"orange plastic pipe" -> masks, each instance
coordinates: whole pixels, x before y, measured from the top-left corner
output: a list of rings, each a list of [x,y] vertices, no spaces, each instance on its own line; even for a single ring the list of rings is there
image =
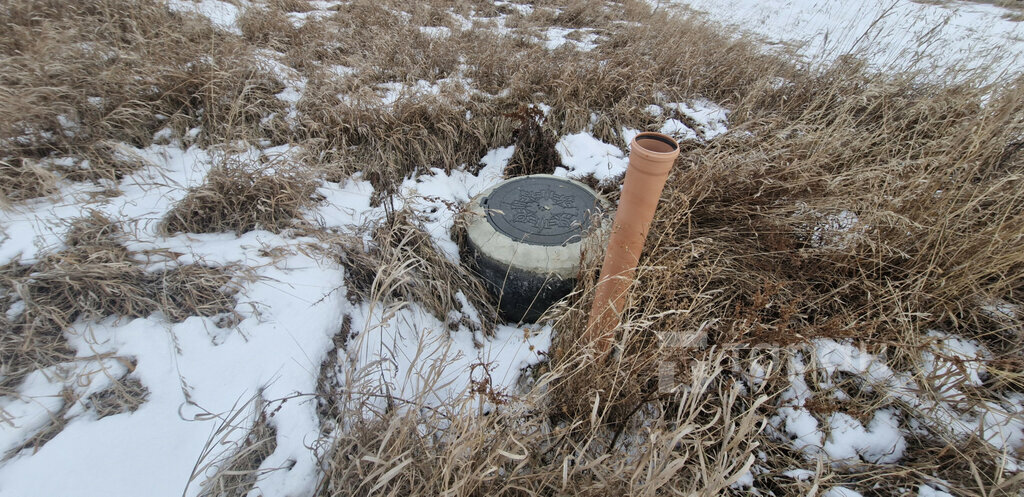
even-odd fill
[[[666,180],[675,160],[679,154],[678,144],[670,137],[661,133],[646,132],[638,135],[631,141],[631,152],[618,207],[613,223],[610,236],[585,334],[587,342],[595,344],[598,352],[603,356],[610,348],[614,338],[614,330],[619,324],[626,302],[627,293],[634,278],[637,265]]]

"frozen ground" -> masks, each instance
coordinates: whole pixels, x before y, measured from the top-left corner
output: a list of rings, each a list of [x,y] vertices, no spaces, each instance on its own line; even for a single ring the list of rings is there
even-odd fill
[[[707,14],[710,19],[752,34],[776,49],[794,50],[813,64],[835,61],[838,56],[851,53],[866,58],[875,68],[887,70],[918,69],[933,75],[943,75],[950,70],[962,77],[979,70],[993,77],[1019,72],[1024,62],[1024,23],[1007,19],[1008,10],[994,5],[958,1],[917,3],[907,0],[673,0],[678,3]]]
[[[69,424],[35,454],[25,450],[0,464],[0,496],[197,495],[205,473],[195,469],[223,455],[255,422],[256,413],[247,407],[256,396],[267,400],[276,411],[277,448],[261,467],[267,471],[256,486],[266,496],[309,495],[316,481],[315,443],[321,435],[314,397],[318,373],[345,315],[351,319],[352,339],[345,354],[354,371],[376,366],[383,386],[399,398],[422,395],[428,370],[439,375],[429,401],[440,405],[466,393],[476,364],[488,364],[496,388],[513,391],[520,369],[539,362],[550,345],[551,327],[499,325],[493,338],[480,337],[464,326],[450,332],[448,323],[479,320],[473,307],[463,301],[463,315],[442,322],[415,303],[388,308],[346,300],[343,267],[306,249],[318,240],[256,230],[240,236],[225,234],[159,236],[155,224],[224,154],[164,140],[146,149],[123,148],[147,162],[145,168],[119,182],[120,196],[107,198],[89,195],[94,185],[64,184],[59,195],[23,203],[1,214],[0,263],[33,261],[44,251],[61,249],[65,220],[91,208],[123,222],[133,235],[132,250],[165,249],[181,254],[177,262],[253,267],[253,275],[241,283],[238,326],[222,328],[211,318],[194,317],[175,324],[159,316],[77,323],[67,335],[79,357],[75,363],[30,375],[15,396],[0,398],[0,455],[20,446],[60,412],[69,388],[81,399],[110,385],[111,379],[130,374],[149,389],[149,398],[137,411],[99,419],[79,404],[62,414]],[[941,402],[918,399],[919,380],[888,369],[882,361],[846,343],[820,339],[785,367],[791,383],[769,429],[807,459],[806,468],[793,468],[791,478],[808,479],[817,460],[839,467],[899,462],[909,433],[892,410],[878,409],[864,421],[837,411],[823,427],[805,407],[811,388],[828,390],[837,374],[853,375],[944,421],[953,433],[981,432],[988,442],[1013,454],[1024,449],[1024,396],[1007,398],[985,410],[957,406],[958,388],[979,383],[986,373],[979,360],[987,354],[982,345],[934,332],[934,346],[920,352],[932,384],[947,394]],[[917,57],[922,67],[947,66],[974,50],[1005,53],[994,70],[1017,70],[1023,46],[1021,24],[1003,20],[997,7],[957,3],[941,6],[907,3],[726,0],[685,2],[715,19],[735,23],[775,43],[794,46],[811,61],[830,60],[843,53],[867,47],[875,65],[886,68]],[[458,249],[449,234],[457,207],[500,178],[513,149],[490,150],[476,174],[460,169],[406,178],[393,200],[416,211],[444,254],[455,261]],[[383,208],[369,206],[373,187],[357,175],[341,183],[324,183],[318,191],[326,200],[308,215],[326,227],[354,234],[384,218]],[[610,181],[624,173],[627,154],[585,132],[562,137],[556,147],[565,165],[556,174]],[[711,140],[727,131],[728,111],[710,101],[652,104],[648,113],[689,118],[694,128],[673,117],[665,120],[663,131],[682,139]],[[238,6],[216,0],[197,3],[174,0],[170,8],[198,11],[229,32],[237,32]],[[570,41],[582,49],[592,48],[593,37],[580,42],[565,39],[566,32],[551,30],[541,42],[553,50]],[[294,107],[304,88],[299,80],[277,95]],[[283,147],[242,151],[250,157],[293,154],[299,150]],[[740,372],[749,388],[756,388],[765,373],[756,367]],[[916,489],[919,495],[946,495],[940,483]],[[854,496],[853,490],[833,486],[824,496]],[[382,104],[401,97],[401,88],[388,88]],[[1019,462],[1009,454],[1004,468],[1017,471]],[[136,363],[130,372],[122,358]],[[825,375],[811,377],[812,366]],[[752,477],[736,485],[749,488]]]
[[[512,391],[521,369],[539,361],[550,345],[551,327],[500,324],[493,338],[478,336],[464,325],[450,332],[449,323],[463,321],[461,314],[442,322],[415,303],[390,308],[372,303],[353,304],[345,298],[344,271],[334,260],[309,254],[317,239],[254,231],[248,233],[158,235],[156,227],[162,216],[226,154],[161,139],[163,143],[139,150],[123,144],[120,149],[148,165],[116,185],[122,194],[111,199],[91,195],[104,186],[68,183],[53,197],[22,203],[1,218],[0,264],[34,261],[44,253],[62,249],[66,221],[91,208],[123,223],[133,239],[130,250],[167,250],[182,255],[174,262],[254,268],[243,285],[236,311],[241,319],[236,327],[220,328],[214,318],[193,317],[175,324],[161,317],[80,322],[66,334],[81,358],[70,366],[34,373],[13,396],[0,399],[4,425],[0,437],[0,454],[16,449],[59,414],[69,422],[60,433],[37,452],[25,451],[0,465],[0,495],[129,495],[176,496],[194,475],[195,479],[184,494],[197,495],[205,474],[192,475],[195,468],[221,457],[246,435],[257,413],[250,409],[256,396],[270,401],[278,447],[262,467],[289,469],[268,472],[257,485],[267,496],[308,495],[316,481],[315,443],[321,435],[314,396],[319,369],[345,316],[349,316],[353,336],[345,356],[353,372],[372,367],[380,379],[379,390],[363,392],[383,408],[384,391],[398,398],[427,398],[432,405],[449,404],[467,392],[476,365],[487,364],[492,385],[499,391]],[[513,148],[492,149],[475,175],[460,169],[407,178],[392,202],[415,210],[445,256],[457,261],[459,251],[449,235],[458,206],[501,178]],[[383,220],[384,208],[369,206],[374,187],[357,176],[342,183],[324,183],[318,191],[326,200],[308,216],[328,228],[355,234]],[[625,153],[584,132],[561,139],[557,148],[566,166],[556,174],[611,180],[625,172]],[[98,419],[79,401],[62,415],[67,388],[82,400],[129,373],[149,389],[149,398],[137,411]],[[696,131],[671,118],[663,130],[684,139],[724,132],[726,111],[708,101],[667,102],[663,106],[698,123]],[[287,157],[300,151],[286,146],[233,152],[235,158]],[[278,96],[291,103],[302,89],[300,80]],[[471,324],[478,315],[463,295],[463,311]],[[53,468],[62,468],[61,478],[48,477]]]

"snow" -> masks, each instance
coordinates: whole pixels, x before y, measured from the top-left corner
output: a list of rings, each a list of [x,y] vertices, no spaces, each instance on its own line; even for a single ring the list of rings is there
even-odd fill
[[[445,38],[451,35],[451,29],[447,27],[441,26],[422,26],[418,28],[420,32],[430,37],[435,38]]]
[[[610,181],[622,176],[625,172],[628,165],[628,159],[625,153],[617,147],[600,141],[586,131],[562,137],[557,143],[555,147],[566,169],[559,168],[554,174],[580,179],[591,174],[601,182]]]
[[[921,351],[923,379],[946,401],[954,403],[964,401],[965,397],[961,390],[965,386],[982,386],[982,377],[986,375],[984,362],[991,357],[987,350],[978,343],[951,336],[935,330],[929,330],[926,335],[937,340],[929,350]]]
[[[628,165],[628,154],[617,146],[602,142],[587,131],[580,132],[563,136],[556,144],[555,148],[559,155],[564,167],[555,169],[555,175],[577,179],[593,176],[601,183],[615,182],[623,176]],[[728,110],[705,99],[696,99],[685,102],[672,102],[659,105],[649,105],[646,110],[651,115],[657,117],[668,115],[684,116],[690,121],[689,125],[680,120],[673,118],[666,119],[659,131],[681,141],[685,139],[711,140],[728,131]],[[631,141],[641,131],[625,128],[620,131],[624,142],[631,145]],[[664,98],[660,94],[655,98]]]
[[[679,120],[675,119],[667,119],[659,131],[664,134],[669,135],[678,140],[691,139],[698,139],[698,136],[695,131],[688,127],[686,124]]]
[[[821,65],[832,62],[842,55],[852,53],[863,56],[876,69],[893,70],[912,67],[940,77],[946,69],[979,70],[997,76],[1006,72],[1020,72],[1024,50],[1024,24],[1004,18],[1007,10],[996,6],[970,2],[919,3],[908,0],[869,0],[858,2],[839,0],[673,0],[677,3],[704,13],[712,20],[736,27],[762,39],[770,46],[794,48],[799,55],[812,64]]]
[[[816,418],[802,406],[811,398],[812,394],[802,374],[806,367],[799,356],[794,356],[790,361],[790,388],[782,393],[780,406],[776,415],[770,418],[771,429],[776,431],[782,439],[789,441],[793,448],[808,455],[818,454],[823,443],[823,434],[819,428],[819,424]]]
[[[747,371],[743,372],[744,380],[750,385],[754,387],[760,386],[762,384],[767,380],[768,374],[765,368],[757,362],[751,362]]]
[[[893,371],[884,360],[848,343],[827,339],[814,339],[809,346],[814,363],[808,364],[799,352],[789,361],[790,386],[782,393],[777,413],[769,418],[768,433],[805,454],[810,461],[824,454],[835,468],[851,468],[863,462],[885,464],[899,462],[906,448],[906,429],[895,411],[885,408],[874,411],[866,427],[847,413],[835,412],[827,415],[824,427],[805,405],[818,392],[843,401],[845,395],[830,382],[837,372],[857,376],[871,389],[897,400],[920,420],[928,420],[929,427],[954,440],[965,436],[978,436],[996,448],[1018,451],[1024,444],[1023,396],[1008,394],[975,406],[960,405],[960,397],[949,395],[950,386],[946,392],[923,388],[909,373]],[[983,372],[979,365],[952,369],[942,354],[958,354],[949,359],[955,364],[972,362],[971,358],[985,355],[984,348],[974,342],[930,331],[928,336],[936,339],[931,348],[921,351],[922,364],[927,368],[922,373],[926,380],[937,375],[967,384],[978,380]],[[814,367],[824,375],[825,381],[811,385],[805,377]],[[1006,471],[1016,471],[1020,464],[1011,454],[1002,461]]]
[[[326,66],[327,70],[337,76],[341,77],[345,77],[353,75],[357,73],[356,69],[347,66],[341,65],[330,65]]]
[[[997,299],[985,299],[979,309],[989,317],[997,319],[1014,319],[1020,314],[1019,306]]]
[[[213,25],[219,28],[234,34],[241,35],[241,31],[237,24],[237,20],[241,13],[241,8],[226,1],[216,0],[202,0],[197,2],[188,0],[167,0],[167,6],[173,11],[197,14],[208,18]]]
[[[918,497],[953,497],[952,494],[946,492],[941,490],[936,489],[928,485],[920,485],[918,489]]]
[[[0,398],[0,410],[3,414],[0,433],[0,454],[5,454],[25,443],[32,435],[51,421],[65,405],[65,397],[61,392],[68,387],[78,398],[84,398],[109,386],[111,377],[115,378],[124,374],[125,368],[123,364],[113,359],[97,359],[56,366],[33,372],[24,381],[18,390],[18,396]],[[69,407],[77,413],[82,413],[82,403]]]
[[[821,494],[824,497],[862,497],[862,494],[845,487],[837,486],[833,487]]]
[[[688,118],[697,124],[697,130],[693,130],[704,140],[711,140],[726,132],[729,111],[717,104],[705,99],[697,99],[687,102],[678,102],[663,104],[663,108]],[[661,132],[671,134],[665,131]]]
[[[512,2],[504,1],[495,1],[494,5],[513,9],[517,11],[522,15],[526,16],[531,14],[534,10],[532,5],[516,3]]]
[[[201,183],[206,173],[218,158],[217,152],[193,147],[183,149],[179,143],[160,145],[153,145],[145,149],[134,149],[133,153],[150,166],[123,179],[118,186],[121,195],[112,199],[96,198],[93,194],[103,190],[101,186],[83,183],[66,185],[56,198],[35,199],[18,205],[16,213],[4,215],[0,220],[0,228],[5,236],[0,241],[0,264],[5,264],[17,259],[26,264],[35,262],[42,251],[48,249],[58,249],[63,246],[63,236],[66,229],[66,220],[79,216],[87,209],[93,209],[112,218],[126,219],[140,235],[155,236],[156,224],[172,204],[183,198],[188,189]]]
[[[488,399],[467,394],[473,382],[488,381],[500,392],[514,392],[522,369],[541,362],[555,332],[550,325],[520,326],[498,323],[494,337],[481,337],[465,323],[480,324],[480,314],[461,291],[455,297],[462,307],[439,319],[417,302],[348,302],[344,285],[345,268],[314,250],[317,238],[267,232],[160,235],[155,228],[161,217],[217,164],[230,158],[252,161],[300,154],[301,148],[285,146],[266,149],[237,143],[203,149],[179,142],[170,128],[155,133],[154,144],[141,150],[122,144],[119,149],[138,158],[145,166],[114,184],[59,183],[55,195],[19,203],[0,217],[0,264],[34,262],[48,251],[61,250],[67,221],[90,208],[125,223],[131,251],[166,250],[181,255],[172,263],[251,267],[251,274],[239,278],[238,324],[222,329],[214,317],[192,317],[174,324],[159,316],[77,322],[65,333],[77,359],[30,374],[13,395],[0,397],[0,454],[19,447],[60,415],[68,425],[34,454],[26,450],[0,465],[0,495],[197,495],[214,468],[207,465],[235,449],[256,421],[261,401],[275,410],[276,448],[260,467],[265,471],[253,493],[273,496],[313,494],[318,472],[314,448],[322,436],[315,397],[319,367],[334,349],[333,339],[346,315],[351,319],[352,337],[346,349],[337,351],[347,381],[369,373],[371,390],[360,392],[362,404],[383,410],[385,394],[431,406],[469,405],[494,410]],[[984,363],[992,354],[980,343],[934,330],[917,357],[918,374],[893,370],[884,359],[846,341],[815,339],[783,365],[790,379],[766,430],[811,461],[822,460],[839,470],[853,470],[863,464],[898,464],[907,448],[906,436],[924,423],[890,406],[866,413],[810,411],[806,404],[820,395],[843,402],[850,396],[834,385],[838,374],[855,376],[868,388],[923,417],[953,439],[975,435],[1012,455],[1024,449],[1024,394],[998,394],[978,405],[966,405],[965,390],[982,386],[988,375]],[[1003,8],[959,2],[931,6],[902,0],[843,2],[836,0],[680,0],[715,19],[733,23],[780,47],[793,47],[807,62],[820,66],[847,52],[859,52],[876,68],[975,69],[1019,72],[1024,39],[1022,24],[1002,19]],[[404,179],[388,205],[410,209],[445,257],[456,263],[459,249],[450,234],[461,205],[501,178],[514,147],[489,150],[478,171],[433,169]],[[363,235],[386,216],[384,207],[372,207],[373,185],[358,173],[338,183],[324,182],[317,191],[326,200],[305,214],[325,229]],[[564,165],[556,175],[614,183],[625,173],[629,152],[599,140],[588,129],[561,137],[555,146]],[[657,129],[680,140],[710,141],[728,131],[729,110],[703,98],[674,103],[657,94],[646,111],[661,122]],[[125,377],[141,381],[150,394],[137,411],[96,419],[83,400]],[[240,35],[237,19],[249,2],[167,0],[169,9],[206,16],[217,28]],[[307,82],[274,51],[258,50],[258,62],[286,85],[276,97],[287,105],[287,119],[294,119]],[[444,85],[472,86],[460,78],[445,80],[379,84],[382,104],[449,93]],[[551,27],[535,40],[548,49],[594,50],[600,35],[591,30]],[[822,216],[821,243],[839,243],[858,223],[857,213],[846,210]],[[738,374],[751,389],[763,385],[772,367],[754,362]],[[488,19],[455,15],[464,30],[479,22],[498,34],[509,33],[504,16]],[[986,300],[980,308],[998,320],[1020,315],[1016,304]],[[339,2],[317,2],[312,12],[287,14],[296,26],[330,13]],[[757,467],[738,475],[734,488],[752,488]],[[781,474],[798,481],[813,479],[815,472],[796,467]],[[860,496],[858,492],[837,485],[821,494],[827,497]],[[920,496],[950,496],[937,484],[918,486]],[[446,27],[419,27],[426,36],[442,38],[453,35]],[[527,16],[534,9],[530,5],[496,2]],[[355,72],[346,66],[324,66],[343,78]],[[74,116],[60,116],[63,129],[75,132]],[[1006,470],[1019,471],[1019,462],[1010,454],[1003,463]],[[622,129],[627,145],[640,130]],[[117,197],[95,195],[106,188],[117,188]],[[101,107],[103,99],[88,96],[89,104]],[[196,127],[186,134],[192,140],[202,131]],[[74,164],[70,157],[46,159]],[[22,311],[16,302],[8,316]]]
[[[286,87],[275,95],[280,100],[287,105],[286,119],[290,122],[294,121],[298,114],[297,106],[304,93],[307,82],[307,78],[302,77],[299,72],[282,62],[286,55],[281,53],[265,49],[259,49],[255,55],[260,68],[274,74]],[[271,115],[265,117],[262,121],[267,122],[275,116]]]
[[[580,51],[590,51],[597,47],[596,41],[599,36],[591,30],[587,29],[582,29],[555,27],[550,27],[545,32],[545,38],[544,47],[550,50],[555,50],[567,44]],[[577,32],[581,33],[580,40],[574,40],[567,37]]]
[[[340,321],[344,293],[328,293],[342,281],[342,269],[328,267],[298,252],[277,265],[262,253],[269,247],[286,247],[295,243],[269,233],[251,232],[239,237],[212,235],[204,237],[179,236],[167,241],[165,247],[183,250],[208,263],[240,261],[258,269],[257,280],[244,286],[244,300],[253,304],[235,308],[244,318],[234,330],[220,330],[212,318],[193,317],[174,325],[157,316],[119,323],[112,319],[97,323],[79,323],[68,335],[79,354],[113,354],[137,359],[137,368],[132,374],[150,390],[150,398],[134,413],[108,417],[97,423],[73,421],[52,441],[30,457],[19,457],[0,468],[1,490],[12,495],[179,495],[212,428],[240,400],[256,394],[270,400],[315,391],[316,373]],[[288,492],[309,492],[316,475],[315,457],[307,447],[319,434],[314,401],[301,399],[282,404],[274,419],[278,432],[278,455],[295,463],[290,471],[270,473],[261,485],[276,486]],[[32,478],[56,467],[66,472],[63,478]],[[83,459],[75,447],[90,447],[90,457]],[[25,391],[25,395],[37,396],[39,392]],[[198,486],[191,487],[190,495],[198,491]],[[234,435],[245,436],[244,428]]]
[[[509,146],[490,150],[481,160],[483,166],[475,175],[462,170],[456,169],[447,174],[441,169],[433,168],[430,175],[421,175],[408,178],[402,183],[398,197],[399,206],[409,206],[418,214],[418,218],[424,223],[424,228],[446,257],[453,262],[459,261],[458,247],[449,235],[461,206],[482,191],[501,180],[504,169],[514,151],[514,147]]]
[[[304,25],[309,22],[328,18],[334,15],[336,12],[326,9],[319,9],[315,8],[306,12],[288,12],[287,15],[293,26],[300,28]]]
[[[401,99],[406,98],[411,98],[426,95],[439,95],[442,93],[440,84],[443,80],[433,83],[424,80],[420,80],[412,84],[407,84],[399,82],[383,83],[377,86],[385,91],[382,101],[385,106],[393,105]]]
[[[739,477],[730,487],[736,489],[751,488],[754,484],[754,476],[753,471],[748,470],[747,472],[741,474]]]
[[[814,477],[815,473],[811,471],[803,469],[792,469],[792,470],[783,471],[782,475],[793,479],[799,481],[806,481]]]
[[[858,227],[859,217],[855,212],[843,209],[837,212],[821,212],[813,209],[802,202],[797,202],[795,216],[809,218],[810,245],[818,248],[845,249],[850,247],[858,233],[853,229]]]
[[[862,461],[879,464],[891,464],[899,461],[906,448],[906,442],[899,429],[899,422],[892,411],[880,410],[875,412],[873,417],[867,428],[854,418],[844,413],[833,413],[829,420],[829,434],[823,447],[834,467],[854,467]]]
[[[163,145],[131,150],[148,164],[116,185],[123,195],[94,201],[85,196],[95,185],[68,184],[55,196],[24,203],[4,216],[0,260],[30,262],[46,251],[62,248],[63,223],[89,207],[127,223],[133,236],[127,247],[137,251],[159,249],[179,254],[176,264],[201,263],[214,266],[240,265],[254,272],[242,281],[236,311],[242,319],[234,328],[218,328],[215,318],[194,317],[172,324],[158,314],[146,318],[77,322],[66,334],[79,360],[30,375],[14,397],[4,397],[0,406],[9,418],[0,438],[0,450],[18,447],[59,413],[64,403],[62,389],[71,388],[84,397],[126,373],[121,362],[97,356],[131,358],[137,365],[130,375],[150,390],[149,399],[137,410],[96,420],[74,405],[66,414],[67,426],[35,454],[21,453],[0,467],[0,493],[7,495],[196,495],[214,467],[206,467],[185,490],[194,467],[217,460],[243,439],[256,418],[251,399],[262,397],[275,409],[276,449],[264,462],[258,489],[268,495],[309,495],[318,471],[313,447],[321,435],[314,394],[319,371],[346,314],[352,318],[353,339],[346,353],[352,372],[378,368],[378,387],[398,396],[440,405],[465,396],[472,383],[487,378],[498,392],[512,391],[522,368],[539,362],[550,345],[552,328],[498,324],[494,338],[481,338],[463,325],[454,331],[412,301],[385,308],[373,303],[352,304],[345,298],[344,269],[328,258],[314,256],[305,247],[318,244],[317,239],[264,232],[158,235],[155,222],[225,155],[214,150],[187,148],[162,131]],[[404,180],[395,204],[415,210],[447,257],[458,261],[457,249],[449,234],[459,205],[498,180],[514,149],[507,147],[489,151],[479,172],[437,170]],[[358,174],[340,183],[324,183],[318,190],[328,200],[308,214],[326,227],[357,233],[358,227],[382,221],[384,209],[370,206],[372,186]],[[284,146],[266,149],[245,149],[234,157],[254,162],[261,157],[290,157],[302,149]],[[455,311],[452,322],[479,321],[479,314],[461,293],[462,315]],[[62,478],[47,477],[54,468],[61,468]],[[81,447],[89,447],[90,457],[81,457]],[[107,370],[107,376],[97,376],[92,370]]]
[[[362,179],[362,174],[357,174],[338,184],[325,184],[318,189],[318,193],[324,197],[323,205],[316,211],[316,217],[323,226],[334,228],[349,228],[367,225],[371,220],[379,218],[383,213],[383,209],[373,209],[370,205],[374,189],[370,182]]]
[[[450,333],[446,325],[416,304],[394,309],[364,304],[353,313],[353,330],[361,330],[347,354],[354,357],[357,368],[373,365],[381,380],[379,391],[401,399],[416,399],[428,406],[454,406],[470,386],[469,380],[480,380],[485,373],[497,388],[506,389],[517,380],[519,370],[540,361],[542,352],[550,345],[551,327],[531,331],[508,325],[498,326],[495,338],[486,342],[483,348],[476,348],[471,330],[463,328]],[[382,411],[386,404],[385,395],[371,397],[370,403]]]
[[[728,131],[728,110],[706,99],[696,99],[686,102],[667,102],[660,105],[652,104],[646,107],[645,111],[653,117],[665,117],[659,132],[669,135],[679,141],[690,139],[703,141],[712,140]],[[658,94],[657,99],[664,99],[664,95]]]

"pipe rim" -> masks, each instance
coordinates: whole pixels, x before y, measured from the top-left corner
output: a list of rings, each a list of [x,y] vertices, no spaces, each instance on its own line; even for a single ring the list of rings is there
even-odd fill
[[[676,140],[665,134],[654,132],[643,132],[633,137],[631,151],[641,151],[646,154],[668,157],[679,153],[679,146]],[[650,140],[672,148],[666,151],[653,149],[646,146],[641,142]]]

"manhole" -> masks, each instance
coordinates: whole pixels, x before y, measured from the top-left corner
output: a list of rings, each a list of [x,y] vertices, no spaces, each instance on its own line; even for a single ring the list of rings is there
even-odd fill
[[[610,220],[608,203],[586,185],[569,179],[547,175],[531,175],[507,180],[486,190],[472,200],[468,206],[467,239],[474,266],[496,297],[503,317],[511,321],[534,321],[552,304],[567,295],[574,286],[583,253],[600,254],[600,237]]]
[[[546,176],[521,177],[500,184],[482,201],[488,220],[495,229],[511,239],[536,245],[555,246],[579,240],[584,229],[588,227],[598,201],[595,193],[584,185],[562,178]]]

